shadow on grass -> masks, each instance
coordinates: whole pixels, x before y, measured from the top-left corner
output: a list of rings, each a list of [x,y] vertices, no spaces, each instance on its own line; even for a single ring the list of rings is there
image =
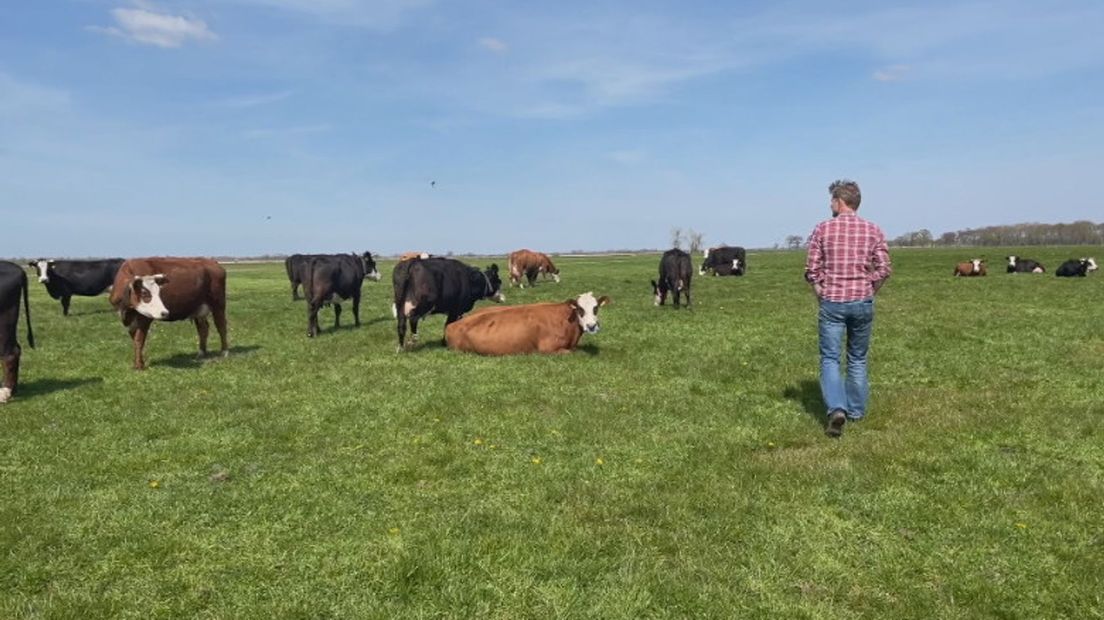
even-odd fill
[[[783,397],[801,404],[807,415],[823,427],[826,425],[825,405],[821,394],[819,382],[806,378],[795,385],[790,385],[783,390]]]
[[[70,310],[69,317],[88,316],[104,314],[111,314],[116,313],[116,310],[112,308],[102,308],[104,309],[92,310],[87,310],[78,312],[72,309]]]
[[[585,353],[591,356],[596,356],[600,354],[601,349],[596,345],[592,343],[586,343],[588,344],[581,345],[577,347],[577,350]]]
[[[17,388],[17,394],[21,397],[40,396],[50,394],[56,392],[74,389],[90,384],[103,382],[103,377],[89,377],[78,379],[40,379],[28,382],[20,382]]]
[[[163,366],[180,369],[198,368],[208,361],[219,360],[223,358],[218,350],[212,350],[204,357],[198,357],[198,352],[192,353],[179,353],[170,357],[149,362],[148,366]],[[249,346],[232,346],[230,349],[230,357],[234,357],[260,350],[261,346],[251,345]]]

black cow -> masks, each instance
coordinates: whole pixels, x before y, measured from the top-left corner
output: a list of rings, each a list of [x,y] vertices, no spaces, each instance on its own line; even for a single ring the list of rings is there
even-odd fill
[[[712,271],[714,276],[725,275],[743,276],[747,269],[746,250],[742,247],[719,246],[707,249],[699,271],[699,275],[705,276],[708,271]]]
[[[1009,262],[1007,269],[1007,273],[1045,273],[1045,268],[1042,264],[1030,259],[1025,259],[1014,255],[1006,257]]]
[[[360,256],[353,254],[331,255],[317,255],[310,258],[301,268],[304,294],[308,302],[308,338],[319,334],[318,312],[325,305],[333,303],[335,315],[335,330],[340,326],[341,300],[351,299],[355,325],[360,326],[359,310],[362,284],[366,277],[375,281],[381,279],[370,251]]]
[[[691,256],[680,249],[675,248],[667,251],[662,255],[659,267],[659,283],[652,279],[653,292],[655,296],[655,305],[659,306],[664,304],[669,291],[673,291],[674,299],[674,305],[677,309],[680,304],[680,293],[685,295],[687,308],[691,305],[690,291],[692,272]]]
[[[1085,277],[1088,272],[1097,270],[1097,264],[1093,258],[1083,258],[1081,259],[1071,259],[1063,263],[1056,271],[1056,276],[1061,277]]]
[[[98,296],[112,286],[117,272],[124,260],[120,258],[98,260],[49,260],[43,259],[32,261],[28,264],[36,271],[39,282],[44,284],[49,294],[54,300],[61,300],[63,315],[68,316],[72,296]]]
[[[26,319],[28,346],[35,348],[29,306],[29,288],[26,272],[19,266],[13,263],[0,261],[0,362],[3,368],[3,376],[0,385],[0,404],[6,403],[17,389],[21,350],[17,337],[20,295],[22,295]]]
[[[406,326],[408,319],[413,341],[418,340],[418,321],[430,314],[447,314],[446,327],[472,309],[477,301],[488,298],[501,303],[506,300],[502,293],[498,266],[494,264],[483,271],[453,259],[443,258],[430,258],[406,261],[397,265],[393,274],[394,294],[394,307],[397,320],[398,350],[402,351],[405,345]]]
[[[292,300],[299,300],[298,289],[304,280],[304,269],[312,258],[346,256],[345,254],[294,254],[285,258],[285,269],[291,286]],[[360,256],[368,260],[373,260],[371,269],[366,267],[365,277],[378,281],[380,278],[378,272],[375,271],[375,264],[370,252],[365,252]]]

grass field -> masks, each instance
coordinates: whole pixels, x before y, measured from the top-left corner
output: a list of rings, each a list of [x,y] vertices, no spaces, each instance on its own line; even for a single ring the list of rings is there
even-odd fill
[[[0,412],[0,618],[168,618],[645,618],[1098,618],[1104,615],[1104,273],[1077,280],[1002,273],[1004,250],[989,250],[993,275],[977,279],[952,279],[953,264],[973,251],[895,250],[895,274],[879,297],[871,357],[872,401],[866,421],[847,427],[841,441],[825,438],[816,370],[815,302],[801,278],[802,254],[754,253],[745,278],[695,278],[692,311],[653,307],[650,285],[659,257],[560,259],[564,282],[506,292],[509,304],[563,299],[591,289],[614,300],[601,314],[602,331],[570,357],[481,358],[441,348],[442,317],[424,322],[420,349],[396,355],[389,280],[364,284],[363,327],[331,330],[333,311],[323,310],[321,337],[307,340],[305,307],[291,300],[281,264],[229,266],[230,358],[197,362],[192,324],[155,324],[147,348],[149,371],[133,372],[130,340],[103,298],[76,298],[69,319],[35,282],[31,307],[39,349],[25,349],[21,390]],[[1086,248],[1023,249],[1051,269]]]

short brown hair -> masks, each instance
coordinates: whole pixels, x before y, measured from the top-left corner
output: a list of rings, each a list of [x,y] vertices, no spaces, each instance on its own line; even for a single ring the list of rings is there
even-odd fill
[[[839,199],[852,209],[858,209],[861,202],[861,194],[859,186],[856,182],[846,179],[841,179],[833,182],[828,188],[832,199]]]

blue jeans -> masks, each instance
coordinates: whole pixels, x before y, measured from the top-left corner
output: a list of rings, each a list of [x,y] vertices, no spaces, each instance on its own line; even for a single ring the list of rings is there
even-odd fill
[[[872,298],[858,301],[842,302],[820,301],[819,319],[820,380],[822,394],[829,413],[835,410],[843,410],[849,420],[859,420],[865,415],[869,392],[867,360],[874,315],[874,302]],[[845,333],[847,345],[847,371],[846,382],[841,375],[841,358]]]

